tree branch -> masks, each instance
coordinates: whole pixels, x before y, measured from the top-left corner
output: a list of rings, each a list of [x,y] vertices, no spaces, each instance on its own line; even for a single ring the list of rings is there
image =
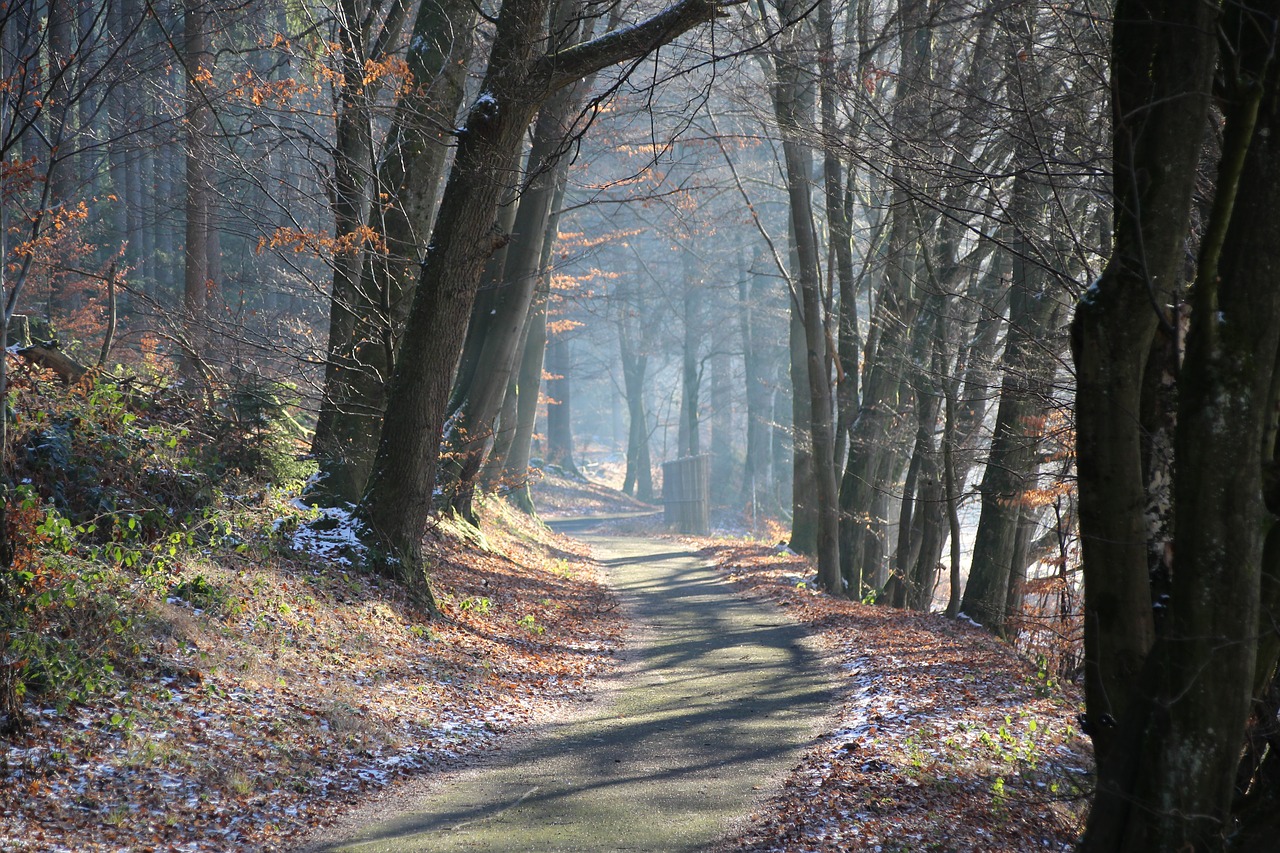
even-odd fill
[[[614,64],[639,58],[668,43],[694,27],[725,15],[725,8],[741,4],[746,0],[681,0],[642,23],[611,32],[598,38],[544,56],[535,67],[533,78],[545,80],[549,90],[554,91]]]

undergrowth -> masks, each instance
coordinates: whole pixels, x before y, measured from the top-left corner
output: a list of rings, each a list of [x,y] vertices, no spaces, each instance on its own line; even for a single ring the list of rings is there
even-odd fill
[[[135,377],[94,378],[69,387],[26,371],[16,376],[9,393],[10,482],[2,484],[4,543],[0,571],[0,730],[13,731],[24,726],[24,705],[30,698],[60,709],[118,691],[128,678],[162,666],[144,653],[148,638],[157,632],[155,604],[175,597],[205,607],[219,606],[219,591],[202,578],[180,578],[191,557],[272,547],[271,521],[283,500],[281,487],[294,489],[309,472],[300,460],[298,427],[288,415],[286,390],[260,380],[247,381],[198,399],[161,385],[146,387]]]

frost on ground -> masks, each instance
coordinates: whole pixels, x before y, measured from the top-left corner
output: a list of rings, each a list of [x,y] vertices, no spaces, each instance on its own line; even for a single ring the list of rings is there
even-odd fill
[[[115,697],[65,709],[31,707],[29,728],[0,742],[0,851],[289,850],[300,835],[332,820],[338,811],[398,779],[457,764],[499,746],[502,732],[549,712],[611,664],[621,630],[610,595],[596,580],[594,565],[570,542],[553,538],[518,514],[494,505],[485,530],[492,550],[464,547],[446,535],[429,541],[436,593],[446,618],[428,621],[407,602],[397,587],[319,559],[242,548],[186,570],[201,579],[199,605],[174,594],[147,601],[153,637],[139,653],[149,665]]]
[[[783,792],[752,814],[746,833],[724,846],[726,850],[776,851],[915,850],[982,851],[1068,850],[1080,831],[1092,763],[1087,741],[1073,727],[1080,696],[1036,677],[1036,670],[982,630],[941,617],[837,600],[796,583],[809,574],[805,561],[762,545],[718,541],[705,551],[743,587],[786,608],[816,632],[839,665],[844,698],[836,725],[788,777]]]

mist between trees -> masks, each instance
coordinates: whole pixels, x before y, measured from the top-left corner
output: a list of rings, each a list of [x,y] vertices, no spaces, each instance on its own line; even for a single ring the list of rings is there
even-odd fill
[[[1276,819],[1276,544],[1273,540],[1277,331],[1275,164],[1277,2],[1247,7],[1180,0],[977,3],[681,0],[673,5],[539,0],[355,0],[267,3],[18,0],[1,10],[4,324],[0,344],[13,343],[14,317],[44,318],[58,340],[21,345],[74,379],[93,364],[100,381],[150,370],[211,407],[249,383],[284,400],[318,470],[304,498],[349,512],[368,568],[402,580],[432,604],[419,544],[435,513],[454,512],[477,524],[476,495],[497,491],[534,513],[528,478],[549,465],[577,477],[615,461],[620,487],[645,502],[659,499],[658,463],[708,453],[717,518],[736,530],[783,530],[788,546],[815,559],[817,584],[832,595],[971,618],[1068,678],[1083,678],[1101,773],[1085,846],[1089,850],[1247,849]]]

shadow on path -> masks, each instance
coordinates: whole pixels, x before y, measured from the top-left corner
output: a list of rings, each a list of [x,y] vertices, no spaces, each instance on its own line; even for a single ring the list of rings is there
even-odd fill
[[[762,796],[761,790],[782,777],[814,736],[831,703],[830,676],[820,659],[806,646],[804,630],[769,605],[740,599],[701,559],[666,542],[590,534],[587,525],[575,521],[574,532],[593,545],[635,629],[622,669],[588,716],[549,726],[529,742],[457,777],[452,784],[340,840],[310,850],[395,851],[693,851],[713,843]]]

